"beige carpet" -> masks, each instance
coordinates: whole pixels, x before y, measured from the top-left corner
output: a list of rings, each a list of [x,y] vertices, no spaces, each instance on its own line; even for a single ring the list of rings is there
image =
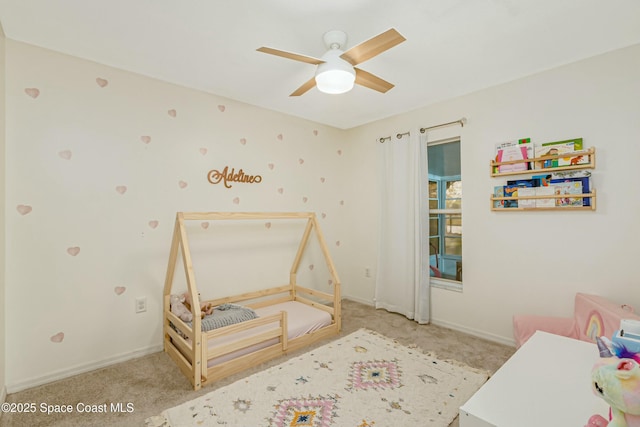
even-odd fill
[[[132,409],[132,412],[87,414],[74,413],[69,415],[61,414],[4,414],[0,419],[0,426],[14,427],[61,426],[67,427],[106,426],[143,426],[146,418],[156,415],[165,410],[208,393],[218,387],[226,385],[310,350],[305,349],[298,352],[246,370],[196,392],[192,390],[191,385],[168,356],[162,352],[85,374],[9,395],[6,402],[31,402],[74,406],[80,402],[88,404],[123,403],[122,410]],[[343,336],[364,327],[376,331],[405,345],[415,345],[444,359],[453,359],[473,367],[494,372],[514,353],[514,348],[490,342],[447,329],[431,325],[419,325],[402,316],[346,300],[343,303]],[[450,426],[458,426],[457,419]]]

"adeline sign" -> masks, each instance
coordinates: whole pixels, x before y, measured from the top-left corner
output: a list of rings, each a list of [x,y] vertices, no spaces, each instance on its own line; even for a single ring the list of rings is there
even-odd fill
[[[214,170],[209,171],[208,176],[208,181],[212,184],[218,184],[222,182],[226,188],[232,188],[231,182],[246,183],[260,183],[263,178],[259,175],[248,175],[240,168],[237,173],[234,168],[229,169],[227,165],[222,171]]]

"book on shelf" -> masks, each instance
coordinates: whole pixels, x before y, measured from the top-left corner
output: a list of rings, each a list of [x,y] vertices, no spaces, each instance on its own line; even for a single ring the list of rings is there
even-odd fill
[[[497,158],[499,162],[504,162],[528,159],[527,147],[520,145],[508,147],[499,150]],[[498,165],[498,172],[526,171],[529,167],[527,162],[520,162],[516,163]]]
[[[538,187],[542,185],[542,182],[540,178],[533,177],[529,179],[508,180],[506,185],[519,185],[527,187]]]
[[[504,197],[517,197],[518,193],[519,186],[515,185],[506,185],[504,186],[503,187]],[[518,206],[518,200],[504,200],[504,208],[517,208]]]
[[[552,185],[546,185],[548,186],[543,186],[535,188],[537,196],[554,195],[555,193],[555,187]],[[535,204],[536,208],[547,208],[556,206],[556,202],[554,198],[550,198],[548,199],[535,199],[536,203]]]
[[[591,186],[590,181],[590,174],[585,176],[570,176],[562,178],[555,178],[551,179],[551,185],[556,185],[559,183],[567,183],[576,182],[580,183],[581,187],[581,193],[586,194],[590,193]],[[581,206],[591,206],[591,197],[583,197],[581,201]]]
[[[573,145],[569,144],[557,144],[548,146],[540,145],[535,147],[535,157],[538,158],[548,156],[560,156],[563,154],[573,152]],[[554,158],[536,160],[534,165],[535,169],[552,168],[561,166],[561,157],[556,157]]]
[[[516,160],[521,160],[533,158],[534,152],[534,148],[529,138],[525,138],[521,139],[495,144],[495,161],[498,162]],[[517,163],[497,166],[493,168],[493,173],[502,172],[528,170],[534,168],[529,162]],[[521,150],[525,147],[525,151]]]
[[[502,186],[495,186],[494,189],[494,197],[498,198],[503,197],[504,197],[504,187]],[[493,207],[496,208],[504,208],[505,202],[505,200],[493,200]]]
[[[582,151],[583,149],[583,139],[581,138],[576,138],[574,139],[551,142],[542,143],[541,145],[546,146],[564,144],[569,144],[573,146],[574,147],[574,151]]]
[[[584,170],[570,170],[568,171],[562,171],[552,172],[550,175],[550,179],[563,179],[570,178],[587,177],[591,177],[591,172]]]
[[[530,183],[525,182],[517,184],[508,184],[503,186],[503,191],[504,197],[519,197],[520,193],[519,192],[520,189],[529,188],[534,188]],[[504,208],[508,208],[525,207],[520,205],[518,200],[504,200]]]
[[[582,183],[578,181],[570,181],[568,182],[558,182],[552,184],[555,190],[555,195],[558,196],[562,195],[564,197],[555,198],[555,203],[556,207],[579,207],[583,206],[583,197],[570,197],[571,195],[582,194]]]
[[[534,175],[533,174],[532,179],[539,180],[540,184],[539,186],[549,186],[550,182],[551,178],[552,180],[552,176],[551,174],[547,174],[545,175]]]
[[[546,159],[542,161],[536,161],[534,166],[536,169],[576,165],[589,164],[590,160],[589,155],[570,155],[569,153],[584,151],[583,138],[577,138],[575,139],[567,140],[543,143],[535,147],[535,157],[539,157],[551,155],[556,155],[569,154],[566,156],[559,157],[556,159]]]
[[[538,187],[522,187],[517,190],[518,197],[536,196],[536,191]],[[523,208],[536,208],[536,199],[532,199],[520,198],[518,201],[518,207]]]

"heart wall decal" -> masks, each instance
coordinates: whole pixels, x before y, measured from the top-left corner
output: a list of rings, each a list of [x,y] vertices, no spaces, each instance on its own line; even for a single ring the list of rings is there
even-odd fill
[[[58,153],[59,157],[65,160],[69,160],[72,158],[72,154],[71,150],[63,150]]]
[[[99,78],[96,78],[96,83],[102,88],[106,87],[108,84],[108,80],[101,78],[97,77]]]
[[[114,289],[115,294],[117,295],[121,295],[126,291],[126,287],[122,286],[116,286]]]
[[[23,216],[28,214],[32,211],[32,207],[28,205],[21,205],[23,204],[19,205],[16,208],[20,215],[24,215]]]
[[[78,246],[74,247],[70,247],[67,249],[67,253],[70,255],[75,257],[76,256],[80,253],[80,247],[76,247]]]
[[[37,97],[41,94],[40,93],[39,89],[35,88],[27,88],[24,90],[26,94],[34,99],[39,98]]]
[[[63,332],[60,332],[50,337],[50,341],[54,343],[60,343],[64,340],[64,336],[65,336]]]

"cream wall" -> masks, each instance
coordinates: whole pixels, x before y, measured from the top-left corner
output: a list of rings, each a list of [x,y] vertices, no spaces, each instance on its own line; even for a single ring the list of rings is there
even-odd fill
[[[350,182],[352,214],[365,213],[352,229],[361,245],[347,255],[356,265],[376,267],[376,261],[379,182],[376,173],[380,138],[410,131],[412,138],[418,138],[419,128],[466,118],[468,126],[447,128],[431,139],[458,134],[462,136],[461,155],[464,187],[463,228],[464,289],[463,293],[433,288],[431,307],[434,322],[506,343],[512,342],[511,316],[518,313],[534,313],[565,316],[570,314],[575,292],[593,292],[640,308],[639,275],[636,268],[640,228],[638,221],[640,194],[635,189],[640,148],[640,45],[635,45],[405,114],[351,130],[349,134],[350,154],[353,166]],[[505,180],[488,176],[495,143],[529,136],[536,142],[583,137],[586,145],[597,148],[597,167],[593,172],[593,182],[598,194],[596,212],[491,212],[489,198],[494,187]],[[374,279],[366,279],[357,274],[348,278],[353,298],[372,303],[374,296]]]
[[[175,211],[314,211],[318,215],[338,271],[348,270],[348,261],[340,253],[354,244],[344,212],[349,203],[343,185],[349,151],[343,131],[46,50],[7,40],[7,159],[7,209],[6,302],[7,381],[10,392],[161,349],[161,298]],[[231,189],[207,182],[207,171],[227,166],[264,177],[260,184],[235,183]],[[137,315],[133,310],[136,297],[148,297],[148,312]],[[261,265],[245,266],[240,255],[232,267],[260,272]]]
[[[10,392],[161,349],[161,296],[173,218],[177,210],[298,210],[317,211],[343,284],[344,296],[373,304],[375,277],[365,278],[366,267],[375,275],[377,266],[379,191],[377,138],[407,131],[418,139],[418,128],[467,117],[468,126],[448,129],[432,137],[461,133],[464,190],[464,293],[433,289],[432,310],[434,322],[503,342],[511,342],[511,315],[523,312],[568,315],[575,291],[596,292],[640,307],[634,253],[639,234],[636,221],[640,197],[621,183],[633,181],[640,118],[640,45],[617,51],[348,131],[343,131],[9,40],[6,44],[6,157],[6,240],[5,295],[6,383]],[[598,149],[598,164],[593,180],[598,193],[598,210],[589,212],[490,213],[488,196],[499,181],[488,176],[494,143],[523,136],[539,141],[578,137]],[[227,165],[264,176],[263,183],[226,189],[207,183],[206,172]],[[148,297],[148,312],[134,314],[134,299],[140,296]]]

